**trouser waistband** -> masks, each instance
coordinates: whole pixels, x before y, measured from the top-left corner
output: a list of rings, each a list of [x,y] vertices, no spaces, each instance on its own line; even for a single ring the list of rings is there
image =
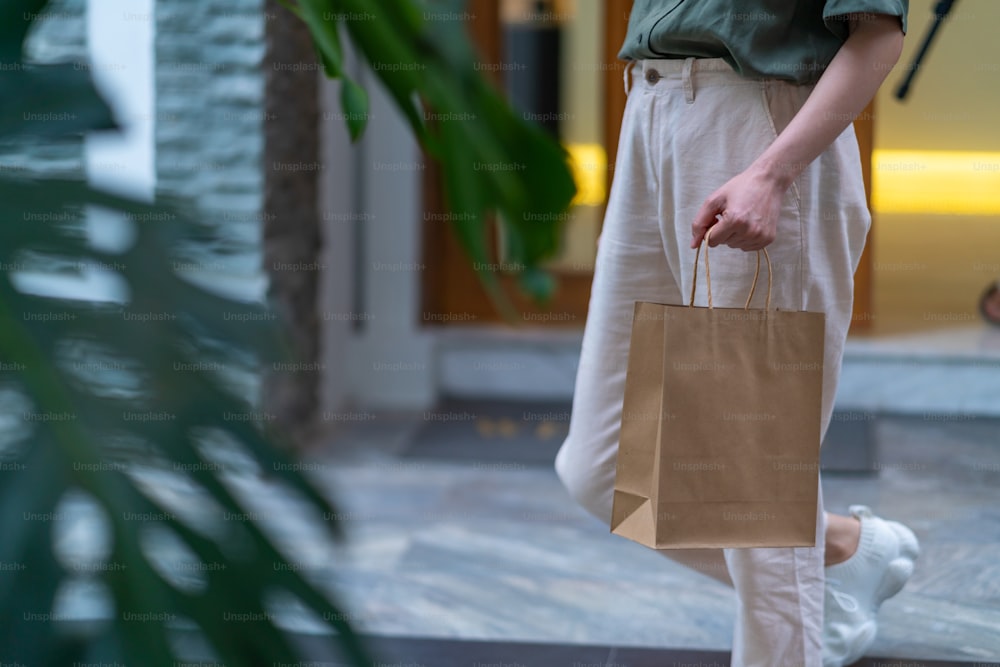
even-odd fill
[[[637,68],[641,77],[650,85],[662,85],[668,87],[680,87],[684,90],[686,102],[690,103],[694,102],[696,86],[708,85],[732,85],[736,83],[749,83],[753,81],[736,73],[728,62],[721,58],[701,58],[689,57],[684,59],[649,59],[628,61],[623,72],[623,81],[627,95],[631,87],[630,77],[633,68]]]

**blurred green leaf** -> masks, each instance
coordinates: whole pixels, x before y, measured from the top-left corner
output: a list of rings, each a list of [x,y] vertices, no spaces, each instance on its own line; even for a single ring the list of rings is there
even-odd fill
[[[16,360],[28,369],[18,379],[43,414],[72,414],[73,420],[44,422],[38,428],[44,436],[28,451],[54,451],[60,454],[43,472],[51,484],[54,471],[63,471],[66,481],[53,487],[39,484],[28,474],[9,493],[46,490],[48,494],[29,504],[39,514],[54,512],[59,495],[50,490],[78,486],[94,498],[113,521],[113,558],[129,564],[127,570],[106,573],[119,614],[163,615],[165,609],[195,619],[203,618],[205,601],[177,594],[148,563],[140,548],[138,533],[145,521],[124,521],[119,518],[144,506],[152,516],[172,516],[163,523],[185,537],[197,554],[209,553],[227,566],[219,573],[210,573],[211,590],[234,609],[263,613],[267,591],[277,586],[296,594],[321,617],[342,618],[336,608],[299,575],[292,563],[276,572],[272,564],[287,562],[255,520],[245,520],[249,552],[223,550],[227,533],[190,543],[196,533],[172,509],[148,498],[127,471],[133,464],[151,465],[143,457],[117,462],[121,469],[98,475],[92,471],[109,460],[105,443],[124,436],[155,445],[163,460],[189,473],[192,483],[216,502],[216,514],[247,515],[242,502],[224,483],[201,447],[207,429],[223,433],[252,457],[261,472],[296,493],[317,515],[335,516],[334,506],[297,472],[290,459],[275,444],[281,435],[251,422],[226,417],[251,412],[254,408],[236,397],[211,367],[243,363],[236,352],[253,352],[258,359],[287,359],[278,323],[261,305],[236,302],[211,294],[180,279],[172,270],[171,241],[180,241],[191,222],[177,213],[169,221],[137,223],[137,241],[119,256],[94,250],[72,225],[54,222],[31,223],[51,228],[48,235],[24,234],[18,223],[0,226],[0,245],[12,252],[6,237],[58,239],[61,252],[99,261],[114,258],[131,289],[130,308],[139,313],[169,314],[163,321],[125,321],[121,307],[39,297],[17,291],[4,275],[0,287],[0,359]],[[84,340],[103,346],[124,366],[139,368],[146,381],[139,395],[100,396],[90,385],[58,363],[60,344]],[[0,179],[0,192],[16,187],[28,204],[45,194],[52,212],[78,210],[87,203],[146,213],[157,209],[68,181],[10,183]],[[288,649],[282,633],[270,623],[239,625],[214,620],[204,630],[207,640],[236,665],[253,663],[250,656]],[[125,653],[134,659],[169,646],[169,623],[125,623],[117,632]],[[10,536],[11,562],[23,562],[32,554],[51,551],[52,535],[7,518],[18,530]],[[23,586],[0,587],[0,609],[24,603]],[[122,421],[124,412],[154,411],[171,417],[161,421]],[[358,660],[363,652],[345,625],[335,624]],[[41,586],[31,598],[44,609],[51,609],[51,595]],[[55,585],[64,577],[53,564],[41,574]],[[315,528],[338,535],[335,524],[320,521]],[[170,664],[177,656],[165,651],[163,659],[142,664]],[[30,556],[31,563],[42,566],[46,560]],[[23,502],[5,503],[5,507],[23,507]],[[177,373],[177,363],[193,369]],[[221,545],[207,551],[205,541]]]
[[[191,621],[219,659],[234,667],[294,659],[294,649],[270,618],[269,597],[282,590],[331,625],[342,653],[356,665],[372,663],[337,606],[280,549],[267,521],[250,517],[247,502],[218,458],[227,449],[250,469],[241,472],[296,499],[310,528],[337,538],[334,504],[298,471],[280,444],[283,435],[265,423],[227,417],[255,409],[232,383],[232,373],[259,374],[268,362],[292,358],[279,321],[266,304],[240,302],[208,291],[173,268],[183,254],[217,239],[178,207],[152,206],[65,180],[0,179],[0,259],[9,266],[0,276],[0,359],[25,369],[0,378],[29,398],[36,414],[73,416],[31,421],[17,460],[22,467],[0,489],[0,559],[30,566],[24,573],[0,573],[0,610],[14,621],[0,625],[0,654],[25,664],[54,665],[84,659],[164,666],[176,664],[175,619]],[[475,55],[459,24],[428,19],[412,0],[301,0],[287,5],[308,24],[328,76],[342,78],[341,101],[352,140],[362,134],[368,114],[368,93],[344,75],[340,29],[380,80],[427,151],[442,163],[445,193],[457,234],[494,300],[512,317],[493,271],[486,231],[491,215],[501,224],[508,255],[502,261],[526,267],[518,279],[523,290],[540,299],[552,292],[552,280],[539,266],[558,248],[560,218],[575,193],[564,150],[538,127],[517,116],[475,66]],[[86,65],[25,65],[20,56],[31,18],[45,9],[42,1],[13,0],[0,8],[0,62],[16,64],[0,73],[0,143],[35,137],[45,139],[115,126],[112,112],[94,88]],[[52,615],[60,587],[75,577],[53,556],[54,523],[24,518],[53,516],[71,489],[90,497],[108,522],[109,561],[126,565],[92,574],[109,590],[115,617],[80,637],[65,634],[58,623],[40,623],[17,611]],[[88,266],[109,267],[127,289],[117,302],[99,303],[40,296],[18,288],[27,273],[60,261],[76,273]],[[197,592],[177,587],[145,542],[156,529],[173,535],[199,562],[223,565],[203,572],[204,585]],[[134,240],[116,253],[92,246],[83,226],[90,206],[118,213],[134,230]],[[191,496],[202,499],[194,515],[157,491],[168,479],[182,479]],[[99,374],[75,372],[72,362],[82,354],[101,354],[114,370]],[[129,411],[169,414],[170,419],[122,419]],[[250,621],[237,625],[224,619],[232,611]],[[161,313],[162,317],[142,320],[127,315]]]
[[[350,136],[353,142],[357,140],[363,132],[367,123],[369,104],[366,91],[354,82],[344,78],[341,89],[341,104],[344,111]]]
[[[495,212],[507,242],[504,262],[523,267],[528,274],[518,282],[534,299],[548,298],[555,287],[552,278],[540,279],[541,265],[558,252],[563,214],[576,192],[565,150],[538,126],[519,117],[476,67],[477,59],[460,22],[435,18],[441,12],[453,12],[454,4],[439,8],[423,7],[412,0],[296,0],[297,15],[307,23],[321,51],[329,57],[340,50],[331,48],[340,26],[394,100],[425,149],[441,162],[445,194],[455,233],[495,301],[508,316],[513,312],[499,290],[485,240],[486,219]],[[352,138],[363,129],[350,122],[359,109],[353,84],[344,78],[341,100]],[[327,68],[327,75],[343,79],[341,68]],[[426,122],[424,108],[434,120]]]
[[[27,34],[32,25],[47,4],[47,0],[5,0],[0,6],[0,64],[20,63],[22,54],[22,45]]]
[[[56,560],[51,549],[37,547],[48,543],[51,521],[30,519],[50,514],[66,488],[68,481],[64,467],[60,465],[52,447],[36,447],[19,464],[18,469],[0,472],[0,524],[3,528],[3,538],[0,542],[0,563],[16,569],[0,572],[0,600],[18,600],[18,607],[2,606],[4,622],[0,624],[0,643],[5,663],[47,664],[55,641],[56,624],[42,620],[52,611],[57,589],[65,573]]]
[[[86,69],[77,64],[45,65],[20,65],[17,71],[0,72],[0,141],[8,141],[22,137],[57,137],[82,133],[86,131],[116,129],[117,125],[109,108],[96,91]]]
[[[277,315],[264,303],[238,301],[206,290],[176,268],[189,254],[221,240],[174,202],[144,203],[93,188],[80,180],[0,178],[0,356],[6,367],[0,378],[4,390],[17,389],[32,406],[23,417],[20,444],[0,443],[7,467],[0,471],[0,562],[16,566],[0,573],[0,652],[5,661],[34,665],[66,665],[88,660],[171,667],[183,659],[176,642],[177,620],[193,622],[207,645],[230,666],[274,664],[303,658],[273,621],[270,599],[278,591],[293,596],[335,631],[332,641],[354,665],[372,663],[343,613],[276,545],[274,526],[247,511],[248,498],[234,486],[234,474],[296,500],[304,525],[320,540],[341,537],[334,504],[299,472],[281,433],[263,420],[242,418],[256,410],[232,378],[241,374],[260,377],[269,364],[295,360]],[[112,113],[94,88],[86,65],[27,66],[20,60],[28,13],[42,12],[45,2],[10,2],[0,10],[0,52],[17,63],[0,74],[0,145],[31,137],[45,139],[113,126]],[[103,563],[120,565],[81,574],[54,556],[61,509],[71,491],[92,501],[108,526],[109,553]],[[58,617],[58,592],[80,579],[102,583],[114,606],[111,619],[72,635]],[[115,276],[125,289],[107,302],[44,296],[25,288],[27,278],[80,276],[91,267]],[[147,543],[154,530],[169,531],[200,563],[220,566],[203,572],[206,586],[198,593],[179,588]],[[86,227],[111,224],[131,228],[131,240],[113,251],[92,245]],[[201,503],[193,510],[163,490],[180,479]],[[234,472],[219,462],[226,453],[244,462],[245,470]],[[76,366],[99,357],[110,370],[82,371]],[[244,623],[227,621],[226,614],[252,619]],[[106,215],[88,219],[90,210],[102,210]]]

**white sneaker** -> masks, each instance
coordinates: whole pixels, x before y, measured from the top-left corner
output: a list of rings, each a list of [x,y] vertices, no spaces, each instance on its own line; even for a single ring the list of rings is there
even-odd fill
[[[850,513],[861,521],[861,534],[857,552],[846,561],[825,568],[826,578],[824,612],[823,667],[844,667],[860,659],[874,641],[877,631],[876,615],[881,604],[900,591],[913,572],[914,563],[919,553],[919,544],[912,531],[902,524],[875,517],[867,506],[850,506]]]

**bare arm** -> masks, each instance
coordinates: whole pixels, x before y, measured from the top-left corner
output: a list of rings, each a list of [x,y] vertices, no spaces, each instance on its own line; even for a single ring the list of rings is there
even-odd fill
[[[887,15],[868,15],[863,21],[852,20],[850,35],[826,69],[807,100],[781,134],[746,170],[733,178],[705,200],[692,225],[692,249],[700,245],[707,229],[713,227],[710,243],[713,247],[722,244],[749,251],[765,247],[774,240],[783,196],[795,178],[839,136],[870,101],[900,56],[903,38],[899,17]],[[717,222],[716,216],[724,212],[724,216]]]

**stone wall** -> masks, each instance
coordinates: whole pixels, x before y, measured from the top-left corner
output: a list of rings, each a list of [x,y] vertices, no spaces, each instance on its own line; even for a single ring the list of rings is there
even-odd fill
[[[317,165],[316,70],[277,67],[275,63],[294,65],[313,56],[311,42],[296,18],[276,3],[254,0],[235,3],[230,0],[156,0],[156,77],[157,121],[156,137],[158,190],[179,195],[195,205],[205,224],[223,228],[226,241],[199,260],[212,286],[250,299],[267,295],[286,326],[295,355],[294,364],[267,368],[256,389],[262,409],[275,417],[277,423],[296,429],[315,415],[317,390],[316,259],[319,252],[315,174],[295,167],[304,164]]]
[[[237,4],[227,0],[157,0],[156,5],[156,165],[158,190],[183,197],[198,208],[206,225],[224,226],[231,250],[241,251],[243,261],[224,262],[228,271],[250,278],[260,277],[259,261],[249,264],[247,253],[259,254],[263,195],[263,151],[264,85],[261,71],[264,54],[264,19],[261,0],[245,0]]]
[[[317,303],[320,244],[316,182],[320,171],[318,130],[317,71],[311,41],[301,22],[272,0],[156,0],[152,14],[124,7],[123,23],[154,23],[155,87],[155,165],[157,194],[178,197],[202,223],[221,232],[221,242],[184,259],[194,278],[211,288],[246,300],[268,297],[285,322],[296,356],[294,366],[265,368],[265,377],[244,382],[248,397],[258,397],[260,407],[286,426],[299,426],[315,417],[319,381]],[[28,55],[38,62],[87,61],[87,0],[54,0],[29,40]],[[85,159],[83,138],[72,138],[55,145],[29,141],[0,148],[0,171],[85,176]]]

